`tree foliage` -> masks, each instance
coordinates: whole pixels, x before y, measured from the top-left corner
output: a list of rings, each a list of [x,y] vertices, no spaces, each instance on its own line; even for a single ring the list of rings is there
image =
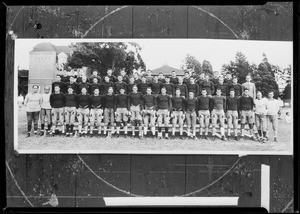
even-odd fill
[[[193,56],[189,54],[187,54],[181,65],[181,69],[185,71],[191,70],[195,72],[195,74],[200,74],[202,71],[202,67],[200,61],[199,61]]]
[[[141,48],[137,43],[129,42],[131,43],[115,42],[80,42],[78,43],[72,44],[74,51],[72,55],[68,61],[68,65],[72,68],[80,68],[84,66],[88,67],[92,69],[97,69],[100,73],[100,75],[104,76],[109,68],[114,71],[114,74],[118,74],[124,68],[127,74],[131,74],[134,69],[139,70],[137,69],[145,70],[145,64],[139,52]]]

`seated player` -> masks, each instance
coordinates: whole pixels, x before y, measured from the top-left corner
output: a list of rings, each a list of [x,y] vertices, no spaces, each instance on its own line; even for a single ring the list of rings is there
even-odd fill
[[[158,139],[162,139],[162,127],[166,128],[165,129],[165,137],[166,139],[170,139],[168,135],[169,130],[168,128],[170,117],[169,118],[170,111],[172,107],[171,98],[170,96],[166,94],[166,90],[163,86],[161,89],[161,94],[157,95],[156,99],[157,107],[157,111],[158,119],[157,117],[158,127]]]
[[[181,93],[180,88],[177,88],[175,92],[175,96],[171,98],[172,103],[171,118],[173,118],[172,121],[172,139],[175,139],[175,133],[177,122],[178,120],[179,129],[180,139],[183,140],[183,123],[185,116],[185,112],[184,97],[182,97],[180,93]]]
[[[116,137],[119,138],[120,134],[120,128],[122,123],[123,123],[124,129],[124,137],[126,138],[128,133],[128,129],[127,127],[129,110],[128,103],[128,96],[129,95],[125,94],[125,88],[120,88],[120,94],[116,95],[115,98],[115,106],[116,112],[115,112],[116,130]]]
[[[102,97],[98,88],[97,87],[94,91],[93,95],[90,96],[90,133],[89,137],[92,137],[93,135],[95,123],[95,119],[97,122],[96,126],[98,127],[98,135],[101,135],[101,124],[103,112],[102,105]]]
[[[187,99],[185,99],[185,109],[186,113],[187,129],[187,134],[189,138],[189,139],[193,139],[195,140],[197,139],[196,134],[196,124],[197,114],[198,104],[197,100],[194,96],[194,92],[192,91],[190,91]],[[191,130],[192,128],[192,132],[191,134]]]
[[[155,112],[156,106],[156,99],[154,95],[152,93],[151,87],[148,87],[146,92],[148,92],[143,96],[142,101],[143,101],[142,104],[143,109],[142,113],[144,124],[144,136],[146,136],[148,131],[148,124],[150,127],[153,138],[155,138],[155,116],[156,110]],[[150,125],[149,122],[149,118],[150,120]]]
[[[225,97],[221,96],[221,90],[222,89],[218,88],[215,96],[211,97],[211,101],[212,113],[211,112],[212,118],[212,140],[215,140],[216,131],[217,121],[219,120],[220,123],[219,123],[221,135],[221,139],[224,141],[228,141],[227,140],[224,133],[224,124],[225,114],[224,110],[226,109],[226,101]]]
[[[200,135],[202,139],[208,139],[208,132],[210,117],[210,113],[209,109],[210,99],[207,95],[207,91],[204,89],[202,89],[201,93],[202,95],[197,98],[198,100],[198,113],[200,125]],[[203,135],[203,130],[205,127],[205,135]]]
[[[134,85],[133,88],[133,92],[129,93],[128,96],[128,105],[130,109],[131,114],[132,132],[132,136],[134,139],[135,135],[135,127],[138,126],[139,132],[139,139],[142,139],[143,135],[142,124],[142,118],[141,114],[142,106],[142,98],[143,96],[141,92],[138,92],[138,88],[137,85]]]

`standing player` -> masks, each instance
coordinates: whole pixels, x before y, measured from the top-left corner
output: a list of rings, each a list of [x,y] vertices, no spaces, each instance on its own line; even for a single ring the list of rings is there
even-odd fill
[[[54,88],[54,94],[53,92],[50,96],[50,104],[52,108],[52,133],[50,133],[50,136],[54,136],[57,124],[57,119],[59,116],[59,120],[58,120],[62,127],[62,135],[64,132],[64,110],[65,98],[64,94],[60,92],[60,88],[57,84]]]
[[[256,97],[256,88],[255,83],[252,83],[251,81],[252,79],[250,74],[249,73],[246,77],[246,82],[242,84],[243,90],[248,89],[249,93],[248,91],[250,98],[251,96],[254,100]]]
[[[173,83],[170,83],[170,78],[171,77],[167,76],[165,78],[165,83],[161,84],[163,85],[161,86],[166,88],[166,94],[170,95],[171,97],[174,96],[174,87]]]
[[[83,87],[87,89],[88,92],[89,90],[89,85],[90,85],[87,81],[87,77],[86,76],[82,76],[80,82],[79,81],[78,86],[80,92]]]
[[[187,98],[188,94],[188,90],[187,86],[183,83],[183,77],[179,76],[181,77],[178,77],[178,85],[176,85],[175,90],[178,89],[180,89],[180,93],[181,91],[180,95],[185,98]]]
[[[163,85],[165,82],[165,78],[163,73],[161,71],[158,75],[158,81],[162,83]]]
[[[266,123],[267,105],[267,99],[262,97],[262,93],[259,91],[257,91],[257,95],[255,100],[254,101],[255,122],[255,123],[258,133],[258,139],[264,143],[266,138]]]
[[[273,91],[269,91],[268,94],[268,98],[266,104],[267,102],[267,132],[268,132],[270,124],[272,124],[272,125],[274,132],[274,141],[277,142],[278,126],[278,115],[281,109],[280,104],[277,99],[274,99],[274,93]],[[268,133],[267,133],[267,136],[270,134]],[[268,137],[266,138],[268,139]]]
[[[190,81],[190,75],[189,71],[185,71],[184,73],[183,82],[185,85],[188,85]]]
[[[97,79],[97,82],[100,83],[101,83],[101,79],[98,75],[98,71],[97,70],[93,70],[92,74],[89,78],[89,82],[91,83],[95,81],[93,80],[96,76]]]
[[[128,105],[130,109],[131,114],[132,132],[132,136],[134,139],[135,135],[135,127],[138,126],[139,130],[139,139],[142,139],[142,132],[143,134],[142,125],[142,118],[141,114],[142,106],[142,98],[143,96],[141,92],[138,92],[138,88],[135,84],[135,86],[133,86],[133,92],[129,93],[128,98]]]
[[[165,138],[168,139],[169,139],[168,132],[169,132],[168,128],[169,122],[170,117],[169,119],[170,110],[172,109],[172,105],[171,98],[170,96],[166,94],[166,90],[163,86],[163,88],[161,88],[161,94],[157,95],[156,99],[157,105],[157,110],[158,120],[157,118],[158,126],[158,139],[162,139],[162,124],[164,121],[165,133]]]
[[[148,85],[151,87],[152,92],[156,97],[160,92],[162,84],[159,80],[158,82],[158,76],[154,76],[153,81],[153,82]]]
[[[88,132],[88,124],[89,116],[90,110],[89,112],[90,102],[90,97],[88,93],[86,88],[82,88],[81,90],[81,94],[78,95],[78,104],[77,108],[78,124],[78,131],[79,137],[84,136],[85,138]],[[82,128],[84,128],[84,132],[82,134]]]
[[[120,72],[120,74],[122,77],[123,82],[127,84],[129,83],[129,77],[126,73],[124,69],[123,68]]]
[[[76,110],[78,99],[77,94],[73,93],[73,88],[71,87],[68,88],[68,92],[69,93],[65,94],[65,107],[64,111],[66,127],[66,136],[72,136],[73,134],[74,124],[75,120]]]
[[[208,140],[208,132],[210,116],[210,99],[207,95],[207,91],[204,89],[202,89],[201,93],[202,95],[197,98],[198,100],[198,113],[200,125],[200,136],[203,136],[200,138]],[[205,135],[203,135],[203,130],[205,127]]]
[[[106,138],[111,138],[111,136],[114,132],[114,123],[115,101],[115,96],[113,93],[113,87],[109,87],[107,92],[105,96],[104,94],[103,100],[104,116],[104,134],[105,136],[107,132],[107,128],[110,122],[111,131],[112,132],[108,133]]]
[[[243,140],[244,134],[244,128],[247,121],[249,126],[249,131],[251,140],[255,140],[254,135],[253,137],[254,131],[253,132],[254,118],[254,112],[253,114],[254,103],[253,99],[250,95],[249,97],[249,90],[250,89],[246,88],[244,90],[244,94],[241,98],[240,96],[240,108],[241,114],[240,112],[241,118],[241,140]]]
[[[125,88],[120,88],[120,94],[116,95],[115,98],[115,107],[116,111],[115,114],[116,120],[116,133],[118,138],[120,134],[120,128],[122,122],[124,126],[124,135],[126,139],[128,132],[127,126],[128,118],[129,107],[128,106],[128,96],[129,95],[125,94]]]
[[[54,91],[54,88],[57,84],[60,88],[61,92],[65,93],[66,89],[66,85],[65,83],[61,81],[61,76],[57,74],[56,77],[56,81],[52,83],[52,88],[51,93],[54,93],[55,89]]]
[[[102,105],[102,97],[98,88],[97,87],[94,91],[93,95],[90,96],[90,137],[94,136],[93,135],[94,128],[95,124],[95,118],[97,122],[98,131],[98,135],[102,134],[101,133],[101,124],[103,112]]]
[[[229,72],[228,71],[224,80],[224,83],[228,85],[231,85],[232,83],[232,74]]]
[[[200,88],[201,92],[203,88],[204,89],[207,91],[207,94],[210,98],[213,95],[215,90],[213,82],[212,83],[209,79],[209,75],[207,74],[206,73],[204,81],[202,82],[200,86]]]
[[[238,141],[239,141],[238,136],[238,113],[240,105],[239,100],[240,99],[236,96],[235,95],[235,89],[231,87],[228,98],[227,96],[226,99],[226,107],[227,113],[226,111],[227,123],[227,137],[229,141],[231,134],[231,127],[233,127],[234,131],[234,139]]]
[[[171,112],[172,124],[172,139],[175,139],[175,133],[177,122],[177,120],[179,124],[179,128],[180,138],[182,141],[183,137],[183,121],[185,117],[185,112],[184,97],[182,97],[180,93],[181,93],[180,88],[177,88],[175,92],[175,96],[171,98],[172,106]]]
[[[226,98],[222,96],[221,95],[221,89],[218,88],[216,91],[216,95],[211,98],[211,105],[212,109],[213,109],[211,113],[212,117],[212,140],[215,140],[216,131],[217,121],[219,120],[220,123],[219,123],[221,135],[221,139],[224,141],[228,141],[227,140],[224,133],[224,123],[225,115],[224,111],[226,108]]]
[[[189,95],[187,99],[186,98],[184,103],[185,105],[186,114],[187,128],[187,134],[189,138],[189,139],[193,139],[195,140],[197,139],[196,134],[196,122],[197,116],[198,102],[196,98],[194,96],[194,92],[190,90]],[[192,132],[191,134],[191,130],[192,128]]]
[[[200,72],[199,78],[196,82],[199,86],[200,89],[200,86],[204,80],[205,78],[205,76],[203,72],[201,74]],[[201,92],[201,91],[200,90],[200,92]]]
[[[142,93],[144,96],[146,93],[148,85],[146,77],[143,75],[141,78],[141,82],[138,86],[138,91]]]
[[[153,139],[155,136],[155,116],[156,110],[155,112],[156,106],[156,99],[154,95],[152,93],[151,87],[149,87],[148,86],[146,95],[143,96],[142,101],[142,107],[143,109],[142,113],[144,120],[144,136],[146,136],[148,131],[148,123],[149,125],[152,133]],[[149,118],[150,120],[150,125],[149,122]]]
[[[94,90],[97,89],[99,89],[100,92],[101,85],[98,83],[98,79],[99,78],[95,77],[91,79],[93,80],[92,81],[89,85],[89,86],[88,90],[89,88],[88,92],[90,94],[94,94]]]
[[[79,87],[78,83],[77,83],[75,78],[73,77],[75,76],[70,76],[70,83],[69,81],[66,85],[66,89],[69,89],[67,88],[71,87],[73,88],[73,92],[77,94],[79,93]],[[66,91],[62,93],[67,93]]]
[[[148,84],[152,83],[153,79],[152,73],[151,70],[147,70],[146,80]]]
[[[116,82],[116,78],[113,74],[113,70],[112,69],[108,69],[107,71],[107,75],[109,79],[109,82],[115,83]]]
[[[134,80],[134,78],[132,77],[129,78],[129,83],[128,83],[126,88],[128,89],[126,91],[128,95],[130,93],[133,92],[133,86],[135,85]]]
[[[118,75],[117,79],[117,83],[116,81],[114,85],[114,90],[115,94],[120,94],[120,91],[123,87],[124,91],[126,88],[126,84],[127,83],[123,82],[123,77],[122,75]]]
[[[235,96],[239,97],[242,96],[243,92],[243,88],[241,84],[238,83],[238,79],[237,76],[233,76],[232,82],[229,86],[228,84],[228,93],[229,95],[229,91],[232,89],[236,90],[235,91]]]
[[[113,88],[114,86],[114,84],[111,80],[110,82],[110,78],[109,76],[105,76],[104,78],[104,82],[102,82],[100,86],[102,94],[102,95],[106,95],[108,92],[109,88]],[[114,94],[114,91],[113,92]]]
[[[194,97],[198,97],[199,95],[199,86],[196,82],[195,84],[195,79],[192,75],[190,78],[190,82],[187,84],[188,92],[193,92],[194,96]]]
[[[28,130],[27,137],[31,137],[30,136],[32,125],[32,121],[34,125],[34,131],[35,137],[37,134],[38,124],[39,114],[41,107],[42,99],[41,94],[37,93],[39,88],[37,85],[33,85],[32,88],[32,92],[27,94],[25,98],[24,105],[26,106],[27,122],[27,128]]]
[[[219,88],[221,89],[221,96],[226,96],[228,92],[227,89],[227,85],[228,84],[224,83],[224,79],[223,76],[219,76],[218,82],[215,86],[216,89]]]
[[[133,73],[134,81],[135,85],[139,85],[141,83],[141,79],[139,78],[139,74],[136,72]]]
[[[176,71],[172,71],[171,78],[170,76],[170,81],[174,86],[178,84],[178,78],[176,74]]]
[[[49,86],[45,86],[44,88],[44,92],[41,96],[42,98],[40,119],[41,121],[41,131],[40,135],[42,136],[46,134],[45,130],[49,130],[48,131],[50,134],[51,124],[51,110],[50,99],[50,95],[49,90],[50,92],[50,88]],[[46,128],[45,126],[46,124]]]
[[[220,75],[218,73],[214,73],[213,78],[212,77],[211,82],[213,82],[214,86],[216,86],[218,84]]]

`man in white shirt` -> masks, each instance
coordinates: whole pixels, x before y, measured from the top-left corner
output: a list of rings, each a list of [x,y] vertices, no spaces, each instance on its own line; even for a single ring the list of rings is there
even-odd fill
[[[26,106],[27,122],[28,130],[27,137],[31,137],[30,136],[32,125],[32,121],[34,125],[34,132],[35,136],[37,135],[38,123],[39,115],[41,108],[42,99],[41,98],[41,94],[37,93],[38,91],[39,86],[37,85],[33,85],[32,88],[32,92],[28,93],[25,98],[24,105]]]
[[[242,84],[243,90],[244,91],[246,87],[249,91],[249,96],[253,98],[254,100],[256,97],[256,88],[255,83],[252,83],[251,81],[252,79],[250,74],[246,76],[246,82]]]
[[[262,97],[262,94],[259,90],[257,93],[257,99],[254,100],[254,105],[255,105],[254,109],[255,113],[255,123],[258,133],[259,136],[258,137],[263,143],[265,142],[266,134],[266,123],[267,105],[267,99]]]
[[[40,115],[41,125],[41,130],[40,135],[42,136],[47,133],[44,131],[47,130],[49,134],[50,133],[51,125],[51,108],[52,110],[50,103],[50,95],[49,90],[50,92],[50,88],[49,86],[45,86],[44,89],[44,93],[41,95],[42,99]],[[46,123],[46,128],[45,126]]]
[[[278,100],[273,98],[274,96],[274,92],[272,91],[271,90],[268,94],[268,99],[266,103],[267,103],[267,130],[269,130],[270,123],[271,124],[272,124],[274,132],[274,141],[277,142],[278,124],[278,113],[279,113],[281,108],[279,103]],[[268,137],[267,138],[268,140]]]

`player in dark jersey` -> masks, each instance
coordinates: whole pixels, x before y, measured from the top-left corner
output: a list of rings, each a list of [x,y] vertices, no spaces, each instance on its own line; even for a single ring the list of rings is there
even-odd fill
[[[120,74],[122,77],[123,82],[127,84],[129,83],[129,76],[127,75],[125,70],[123,68],[120,72]],[[125,89],[125,94],[126,92],[126,87]]]
[[[108,92],[108,90],[111,86],[113,89],[113,85],[114,83],[109,80],[111,79],[107,76],[104,77],[104,82],[101,83],[100,88],[102,89],[100,89],[102,93],[102,95],[106,95]]]
[[[200,73],[198,81],[197,79],[196,82],[199,86],[199,93],[201,93],[200,88],[201,83],[203,82],[205,78],[205,74],[203,73],[204,72]]]
[[[88,136],[92,137],[93,135],[95,125],[95,121],[96,119],[97,123],[96,125],[98,129],[98,135],[101,135],[101,124],[103,112],[102,105],[102,96],[100,95],[100,91],[97,87],[96,89],[95,87],[93,95],[90,96],[90,135]]]
[[[244,90],[244,94],[241,98],[240,96],[240,109],[239,107],[241,118],[241,140],[243,140],[244,136],[244,128],[246,123],[248,123],[249,127],[249,132],[251,140],[254,140],[255,142],[255,137],[253,136],[254,132],[253,130],[254,122],[254,114],[253,110],[254,106],[254,101],[252,97],[250,96],[249,95],[249,90],[250,89],[246,88]]]
[[[178,84],[178,78],[176,74],[176,71],[172,71],[171,78],[170,76],[170,81],[174,86]]]
[[[98,71],[97,70],[93,70],[92,74],[89,78],[89,82],[92,83],[93,82],[93,78],[95,78],[96,77],[98,81],[96,82],[100,84],[101,83],[101,79],[98,74]]]
[[[196,134],[196,122],[197,116],[198,102],[196,98],[194,96],[194,92],[190,90],[188,98],[184,100],[184,102],[186,114],[187,128],[187,134],[189,138],[189,139],[193,139],[195,140],[197,139]],[[192,128],[192,132],[191,134],[191,130]]]
[[[92,80],[92,83],[89,84],[89,94],[94,94],[94,90],[97,89],[100,91],[101,90],[101,86],[98,82],[98,78],[96,77],[95,76]]]
[[[133,86],[133,93],[132,91],[129,95],[128,93],[128,105],[130,109],[131,114],[132,130],[132,136],[134,139],[135,135],[135,127],[138,126],[139,130],[139,138],[142,139],[143,135],[141,109],[142,111],[142,98],[143,96],[141,92],[138,92],[138,88],[135,84],[135,86]]]
[[[182,97],[180,93],[181,93],[180,88],[177,88],[175,92],[175,96],[171,98],[172,104],[171,114],[172,122],[172,138],[173,140],[175,138],[175,134],[177,122],[178,120],[179,129],[180,139],[183,139],[183,121],[185,117],[185,112],[184,97]]]
[[[208,132],[210,116],[210,112],[209,108],[210,103],[210,99],[207,95],[207,91],[204,89],[202,89],[201,93],[202,95],[197,98],[198,100],[198,113],[200,125],[200,135],[202,139],[208,139]],[[205,127],[205,135],[203,135],[203,130]]]
[[[83,87],[87,89],[87,91],[89,91],[89,87],[90,85],[87,81],[87,77],[86,76],[82,76],[81,79],[80,83],[78,83],[79,90],[80,92]]]
[[[228,71],[224,80],[224,83],[228,85],[231,85],[232,83],[232,74],[229,72]]]
[[[228,87],[226,83],[224,83],[224,79],[223,76],[219,76],[218,82],[215,86],[215,89],[219,88],[221,91],[221,96],[227,96],[228,89],[226,88]]]
[[[72,136],[74,133],[74,124],[75,120],[76,110],[78,99],[78,98],[77,94],[73,93],[73,88],[71,87],[68,88],[68,92],[69,93],[65,94],[65,107],[64,111],[66,127],[66,136]]]
[[[114,87],[114,93],[116,94],[120,94],[120,90],[122,87],[125,91],[127,86],[125,82],[123,82],[123,78],[122,75],[118,75],[117,80],[117,82],[115,82]]]
[[[165,129],[165,138],[168,139],[169,139],[168,133],[169,131],[168,127],[170,118],[169,116],[171,108],[172,110],[172,105],[171,98],[170,96],[166,94],[166,90],[163,86],[163,88],[161,88],[161,94],[157,95],[156,99],[157,105],[157,110],[158,120],[157,118],[158,126],[158,139],[162,139],[162,127],[166,128]],[[164,127],[163,125],[164,122]]]
[[[106,138],[111,138],[111,136],[114,132],[114,123],[115,101],[115,96],[113,93],[113,87],[109,87],[107,92],[103,97],[104,118],[104,135],[108,134],[107,135]],[[107,134],[107,129],[109,124],[110,124],[111,130],[112,131]]]
[[[125,94],[125,86],[124,88],[120,88],[120,94],[116,95],[115,98],[115,106],[116,112],[115,112],[116,130],[116,137],[119,137],[120,133],[120,128],[122,123],[123,123],[124,129],[124,136],[126,139],[128,132],[128,126],[127,128],[129,110],[128,103],[128,96],[129,95]]]
[[[217,73],[214,73],[214,75],[210,80],[214,85],[215,87],[219,82],[219,77],[222,76]]]
[[[148,84],[146,80],[146,77],[144,76],[141,77],[141,82],[138,86],[138,91],[142,93],[144,95],[145,95],[147,90]]]
[[[56,75],[56,81],[52,83],[52,86],[51,93],[54,93],[55,91],[54,87],[57,85],[59,86],[60,90],[61,93],[65,93],[66,89],[64,88],[66,88],[66,84],[65,83],[61,81],[61,77],[60,75]]]
[[[178,77],[178,83],[175,87],[175,91],[176,89],[180,89],[180,91],[182,93],[180,93],[182,97],[187,98],[188,94],[188,90],[187,86],[183,83],[183,77],[179,76],[181,77]]]
[[[64,108],[63,108],[65,104],[65,98],[64,94],[60,92],[60,88],[57,84],[54,88],[54,94],[53,92],[50,96],[50,104],[52,108],[51,115],[52,113],[52,131],[50,134],[50,136],[54,136],[57,124],[57,118],[59,118],[58,122],[60,123],[62,127],[62,131],[61,134],[65,133],[64,132]]]
[[[221,138],[223,141],[227,141],[227,140],[224,133],[224,124],[225,114],[224,110],[226,109],[226,98],[223,96],[221,96],[221,90],[218,88],[215,96],[211,97],[211,101],[212,113],[211,111],[212,119],[212,140],[215,140],[216,130],[217,123],[218,119],[220,121],[219,125],[221,134]]]
[[[174,96],[175,88],[173,84],[174,83],[170,83],[170,78],[171,77],[167,76],[165,78],[165,83],[161,84],[163,85],[161,86],[166,88],[166,94],[170,95],[171,97]]]
[[[233,84],[228,85],[228,94],[229,92],[232,88],[235,90],[235,96],[239,97],[243,95],[243,89],[242,85],[238,83],[238,78],[237,76],[233,76],[232,83]]]
[[[148,86],[147,91],[147,92],[144,96],[143,94],[142,103],[142,109],[143,107],[142,113],[144,124],[144,136],[146,136],[148,131],[148,126],[149,124],[152,133],[153,139],[155,136],[155,125],[156,103],[156,99],[154,95],[152,93],[151,87]],[[150,120],[150,125],[149,122],[149,118]]]
[[[233,126],[234,130],[234,139],[238,141],[239,141],[238,136],[238,113],[240,104],[239,103],[239,99],[236,95],[235,97],[235,91],[233,87],[231,90],[230,88],[230,94],[227,98],[226,96],[226,105],[227,129],[227,138],[229,141],[231,134],[231,129]]]
[[[134,80],[134,78],[132,77],[129,78],[129,83],[127,85],[127,91],[126,89],[128,95],[130,93],[133,92],[133,86],[135,85]]]
[[[77,83],[75,78],[73,77],[75,76],[70,76],[70,83],[69,81],[66,85],[67,88],[72,87],[73,89],[73,93],[74,93],[78,94],[79,92],[79,88],[78,83]]]
[[[135,85],[139,85],[141,82],[141,80],[138,73],[136,72],[133,73],[134,83]]]
[[[207,73],[205,76],[205,80],[201,83],[200,88],[201,92],[203,88],[204,89],[207,91],[207,94],[210,98],[213,95],[215,90],[213,82],[212,83],[209,79],[209,75]]]
[[[161,90],[162,83],[158,81],[158,76],[154,76],[153,81],[153,82],[148,85],[151,87],[152,91],[153,94],[157,96],[160,92]]]
[[[115,83],[117,80],[117,79],[113,74],[113,73],[112,69],[108,69],[107,71],[107,75],[109,79],[109,82]]]
[[[77,105],[78,103],[77,109],[78,127],[78,135],[79,137],[83,136],[86,137],[88,129],[88,123],[90,111],[89,106],[90,108],[90,97],[88,93],[86,88],[82,88],[81,91],[81,92],[78,96],[78,100]],[[82,134],[82,128],[84,128],[84,132]]]
[[[163,85],[165,82],[165,78],[163,73],[161,71],[158,75],[158,81],[162,83]]]
[[[188,85],[190,81],[190,75],[188,71],[186,71],[184,72],[183,83],[186,85]]]
[[[195,83],[195,79],[194,77],[190,77],[190,82],[187,84],[188,92],[192,92],[194,93],[194,97],[198,97],[199,95],[199,85]]]

